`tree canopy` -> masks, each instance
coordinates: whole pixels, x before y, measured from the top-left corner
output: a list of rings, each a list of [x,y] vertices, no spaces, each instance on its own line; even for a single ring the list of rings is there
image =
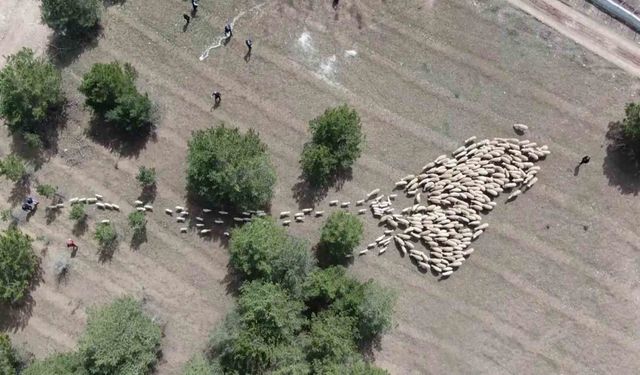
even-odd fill
[[[32,240],[28,235],[24,234],[15,228],[11,228],[0,235],[0,300],[11,303],[21,300],[25,295],[38,269],[38,260],[32,249]]]
[[[320,116],[309,122],[312,135],[310,143],[305,144],[300,162],[305,179],[315,187],[326,186],[332,181],[331,176],[349,169],[361,153],[362,143],[364,139],[361,128],[360,118],[356,111],[345,105],[328,109]]]
[[[125,297],[115,300],[112,304],[98,308],[94,308],[89,310],[86,330],[79,342],[79,352],[83,360],[84,366],[91,375],[140,375],[149,374],[157,362],[162,334],[160,327],[144,314],[139,303],[130,297]]]
[[[15,54],[7,57],[7,63],[0,72],[0,114],[11,132],[25,135],[35,133],[40,134],[44,132],[51,112],[62,105],[64,98],[61,88],[61,74],[47,59],[36,57],[32,49],[24,48]]]
[[[323,255],[333,264],[342,264],[346,262],[348,256],[352,255],[354,248],[358,245],[362,238],[363,232],[363,224],[359,218],[349,213],[342,211],[331,213],[322,229],[319,248]]]
[[[261,142],[257,133],[250,129],[246,134],[241,134],[237,128],[229,128],[222,125],[218,127],[195,131],[189,143],[187,178],[187,187],[189,192],[206,204],[217,206],[229,205],[239,210],[256,209],[266,206],[271,200],[276,179],[275,171],[266,152],[266,146]]]
[[[82,358],[76,353],[64,353],[62,354],[54,354],[42,360],[37,360],[28,366],[25,370],[21,372],[21,375],[90,375],[88,371],[83,367]]]
[[[152,104],[147,94],[140,94],[135,85],[136,73],[134,68],[129,64],[123,64],[116,61],[107,64],[99,63],[94,64],[89,72],[84,75],[79,90],[86,97],[85,104],[106,121],[115,125],[118,129],[131,134],[149,130],[152,120]]]
[[[74,36],[84,33],[96,27],[100,23],[102,7],[99,0],[42,0],[41,8],[42,16],[42,20],[58,34]]]
[[[0,374],[5,375],[16,375],[19,362],[16,354],[11,344],[10,338],[5,334],[0,332]]]
[[[636,143],[640,144],[640,104],[634,103],[628,103],[625,108],[625,117],[622,123],[623,127],[624,135],[632,141]]]

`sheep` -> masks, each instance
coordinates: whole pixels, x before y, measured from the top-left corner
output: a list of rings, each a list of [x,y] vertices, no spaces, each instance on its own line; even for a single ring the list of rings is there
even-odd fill
[[[310,214],[313,210],[313,208],[304,208],[306,209],[302,209],[302,213],[305,214]]]
[[[98,200],[103,200],[103,196],[99,194],[95,194],[95,198]]]
[[[213,211],[210,209],[204,208],[202,211],[205,213],[209,213]]]
[[[288,226],[291,222],[291,220],[284,220],[282,223],[283,226]]]
[[[224,221],[220,219],[216,219],[215,221],[214,219],[214,224],[218,224],[219,225],[224,223]]]
[[[204,227],[204,224],[203,223],[198,223],[194,225],[198,228],[200,228]]]
[[[341,203],[341,207],[344,208],[349,207],[349,206],[351,202],[347,201],[348,202],[343,202]]]
[[[140,212],[145,212],[145,211],[144,207],[137,207],[136,210]]]
[[[395,200],[397,196],[397,194],[391,194],[387,197],[391,200]]]
[[[362,206],[364,204],[365,200],[360,200],[356,201],[356,206]]]
[[[359,253],[359,255],[366,255],[364,254],[368,253],[369,250],[367,249],[363,249],[365,250],[361,250]]]
[[[514,124],[513,127],[514,130],[519,133],[523,133],[527,131],[529,127],[523,124]]]
[[[378,255],[381,255],[386,252],[387,248],[386,245],[385,247],[381,248],[378,253]]]
[[[181,229],[180,227],[180,232],[183,233],[187,233],[188,229],[189,228],[183,227]]]
[[[301,217],[303,217],[305,214],[303,212],[299,212],[295,214],[294,213],[294,218]]]
[[[184,210],[185,208],[181,206],[175,206],[175,211],[178,213]]]
[[[236,222],[244,222],[244,219],[240,217],[233,217],[233,221]]]
[[[381,189],[377,188],[373,190],[367,194],[367,200],[372,198],[372,197],[376,195],[381,191],[379,190]]]
[[[86,201],[88,204],[93,204],[97,202],[97,199],[95,198],[87,198]]]
[[[325,211],[316,211],[315,214],[316,218],[317,217],[323,216],[324,212]]]
[[[196,221],[202,222],[205,220],[201,217],[195,217]]]
[[[226,211],[218,211],[219,215],[226,216],[224,215],[228,215],[228,212]]]
[[[165,213],[169,215],[173,215],[173,210],[169,209],[165,209]]]
[[[225,231],[224,233],[223,231],[223,235],[226,237],[230,237],[230,233]]]
[[[290,215],[290,211],[283,211],[279,213],[280,218],[282,218],[289,217]]]
[[[110,222],[110,220],[109,219],[105,219],[101,221],[101,224],[109,224]]]
[[[302,216],[296,216],[295,219],[296,222],[304,222],[304,217]]]
[[[508,196],[507,201],[513,200],[514,199],[522,193],[522,191],[518,189]]]
[[[184,217],[185,217],[189,216],[189,212],[187,211],[183,211],[179,213],[179,216]]]
[[[96,204],[96,208],[97,207],[101,209],[105,209],[105,205],[103,203],[97,202]]]
[[[120,209],[119,205],[113,204],[111,204],[112,208],[113,209],[117,211],[121,210]]]
[[[78,203],[85,203],[87,200],[87,198],[79,198],[78,201]]]
[[[105,208],[111,210],[113,209],[113,205],[109,203],[104,203]]]
[[[75,197],[76,198],[71,198],[69,201],[70,205],[71,204],[78,202],[79,198]]]
[[[147,211],[153,211],[153,206],[149,205],[144,205],[144,209]]]
[[[64,208],[65,205],[62,203],[60,203],[55,206],[59,209]]]
[[[134,203],[135,206],[140,206],[144,204],[145,203],[139,200],[135,200]]]
[[[176,220],[179,223],[184,223],[186,219],[185,217],[177,217]]]
[[[336,206],[339,202],[339,200],[331,200],[329,203],[330,206]]]

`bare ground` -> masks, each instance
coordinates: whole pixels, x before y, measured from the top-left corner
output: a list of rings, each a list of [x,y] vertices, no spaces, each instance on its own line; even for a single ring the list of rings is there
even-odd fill
[[[43,250],[43,278],[21,311],[3,311],[0,327],[11,332],[14,340],[39,356],[72,349],[86,322],[85,308],[127,293],[146,299],[147,309],[166,324],[159,374],[178,374],[183,363],[204,345],[209,331],[233,305],[228,287],[226,249],[216,235],[212,240],[177,233],[179,226],[161,210],[184,203],[185,154],[191,131],[226,121],[243,129],[255,128],[268,145],[279,176],[272,211],[296,209],[297,159],[307,136],[307,122],[326,108],[346,101],[360,112],[368,143],[349,180],[317,205],[324,208],[328,199],[355,200],[376,187],[389,190],[395,180],[454,148],[467,137],[511,136],[514,121],[531,125],[529,139],[549,146],[553,153],[543,164],[539,183],[515,202],[500,205],[486,219],[492,226],[475,244],[476,252],[450,279],[441,282],[420,272],[394,252],[357,259],[351,271],[360,278],[373,278],[400,291],[395,325],[375,354],[376,363],[394,374],[454,373],[583,374],[633,374],[640,365],[640,276],[638,220],[640,182],[622,153],[606,141],[610,121],[620,118],[625,101],[637,100],[638,80],[499,0],[471,1],[460,0],[438,1],[342,0],[336,12],[328,1],[272,1],[238,19],[231,43],[212,51],[205,61],[197,59],[221,32],[224,22],[259,3],[248,1],[201,2],[200,13],[184,33],[181,14],[189,10],[188,3],[176,2],[153,5],[141,0],[133,0],[108,8],[102,37],[77,57],[70,53],[59,59],[70,100],[67,126],[60,131],[56,154],[36,172],[37,180],[58,185],[66,198],[99,193],[122,207],[122,215],[92,211],[87,233],[75,235],[65,211],[48,225],[42,210],[20,226],[37,238],[36,247]],[[141,148],[112,149],[113,144],[85,136],[90,119],[75,88],[93,62],[114,60],[130,61],[139,71],[139,84],[159,106],[158,134]],[[148,241],[132,251],[125,216],[140,193],[134,179],[139,165],[155,166],[159,173],[156,212],[149,216]],[[91,233],[97,219],[112,218],[123,239],[112,260],[100,263]],[[71,235],[81,247],[68,279],[57,286],[51,267]],[[18,215],[19,190],[5,182],[0,184],[0,196]],[[315,242],[319,220],[292,227],[291,232]],[[215,88],[223,93],[223,104],[213,111],[208,94]],[[367,220],[365,242],[379,235],[374,220]],[[243,38],[254,38],[254,52],[247,64]],[[585,153],[592,161],[574,176],[574,167]],[[0,144],[3,155],[11,149],[6,137]],[[357,50],[357,57],[345,56],[345,50]]]

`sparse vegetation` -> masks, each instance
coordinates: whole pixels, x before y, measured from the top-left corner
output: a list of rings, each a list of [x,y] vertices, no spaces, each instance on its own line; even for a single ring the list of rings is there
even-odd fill
[[[333,176],[349,169],[361,153],[363,138],[359,116],[355,110],[345,105],[328,109],[320,116],[314,119],[309,123],[312,135],[311,141],[305,144],[300,162],[303,170],[303,175],[308,182],[317,188],[330,184]]]
[[[28,235],[24,234],[15,228],[11,228],[0,235],[0,301],[11,303],[21,300],[25,295],[31,282],[36,274],[38,266],[38,260],[32,249],[32,240]]]
[[[43,184],[39,184],[36,189],[37,193],[48,198],[53,198],[55,195],[57,191],[57,187],[51,186],[53,185]]]
[[[640,104],[634,103],[628,103],[625,108],[625,117],[622,123],[623,127],[624,135],[630,140],[635,143],[640,145]]]
[[[61,75],[49,61],[44,58],[36,58],[32,49],[24,48],[17,53],[7,58],[7,63],[0,72],[0,115],[11,132],[22,134],[29,143],[35,143],[34,136],[39,139],[45,131],[50,113],[55,109],[61,106],[64,100],[61,88]]]
[[[84,367],[80,355],[74,352],[75,353],[54,354],[42,360],[38,360],[29,365],[20,375],[90,375]]]
[[[84,75],[79,89],[86,97],[85,104],[92,109],[99,116],[108,122],[113,124],[120,130],[136,135],[140,132],[149,130],[152,119],[152,104],[147,94],[140,94],[135,85],[136,71],[130,64],[121,64],[117,61],[106,64],[98,63],[94,64],[89,72]]]
[[[340,211],[331,214],[328,218],[322,229],[319,245],[319,249],[331,264],[344,264],[350,255],[351,256],[355,247],[361,241],[363,232],[363,225],[360,219],[348,212]]]
[[[69,218],[77,223],[81,223],[85,221],[87,216],[86,211],[86,204],[82,203],[74,203],[71,207],[71,212],[70,210]]]
[[[55,262],[53,267],[54,275],[55,275],[57,280],[60,281],[66,277],[70,269],[71,265],[69,260],[70,259],[65,256],[60,256]]]
[[[140,185],[140,186],[144,188],[154,186],[156,183],[156,172],[155,168],[148,168],[144,166],[140,166],[138,174],[136,178]]]
[[[145,232],[146,228],[146,224],[147,222],[145,213],[140,211],[134,211],[128,215],[128,219],[129,225],[133,232],[134,236],[139,235]]]
[[[208,362],[206,358],[200,354],[193,357],[185,366],[183,373],[183,375],[214,375],[223,373],[220,368],[214,368],[214,366]]]
[[[23,160],[19,157],[13,154],[10,154],[0,161],[0,173],[13,182],[17,182],[23,179],[27,175],[27,171],[26,166]]]
[[[10,339],[6,334],[0,332],[0,375],[17,375],[17,369],[19,365],[19,361],[16,353],[12,346]]]
[[[109,250],[114,248],[117,242],[117,234],[113,225],[109,223],[101,223],[97,225],[94,237],[98,243],[101,250]]]
[[[88,31],[96,27],[100,21],[102,8],[99,0],[42,0],[41,10],[42,12],[42,20],[58,34],[75,36]]]
[[[266,152],[266,147],[260,140],[257,133],[251,130],[242,135],[237,128],[228,128],[223,125],[218,127],[194,132],[189,145],[187,179],[187,186],[190,193],[197,197],[204,203],[221,206],[226,203],[240,210],[249,209],[255,209],[266,206],[272,197],[276,178],[275,172]]]

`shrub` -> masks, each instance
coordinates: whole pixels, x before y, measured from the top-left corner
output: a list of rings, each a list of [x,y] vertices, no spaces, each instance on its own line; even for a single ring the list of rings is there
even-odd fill
[[[113,225],[109,223],[101,223],[97,225],[94,237],[98,243],[101,250],[109,250],[113,249],[116,245],[117,241],[117,234]]]
[[[249,282],[242,286],[237,309],[226,317],[224,323],[216,331],[210,340],[210,354],[219,361],[225,372],[250,373],[263,373],[268,369],[283,361],[288,347],[293,343],[295,336],[300,330],[304,322],[301,312],[303,307],[302,303],[291,299],[281,287],[271,283]]]
[[[86,205],[83,203],[75,203],[73,204],[72,204],[70,213],[69,217],[70,219],[76,221],[74,222],[80,223],[86,220],[87,215],[85,209]]]
[[[314,260],[309,252],[307,243],[289,236],[272,218],[259,218],[246,225],[234,230],[229,248],[230,254],[230,263],[240,274],[245,280],[261,280],[280,284],[295,295],[298,295],[302,283],[315,266]]]
[[[362,359],[355,358],[345,363],[332,363],[324,366],[321,373],[324,375],[389,375],[389,372],[383,369],[378,368],[362,360]]]
[[[86,369],[91,375],[140,375],[149,374],[157,361],[162,333],[158,325],[145,315],[139,303],[129,297],[124,297],[116,300],[110,305],[95,309],[89,309],[86,331],[79,341],[79,351]]]
[[[38,185],[36,189],[37,193],[48,198],[53,198],[55,195],[57,191],[57,187],[55,187],[51,185],[45,184],[40,184],[42,185]]]
[[[322,229],[319,248],[323,255],[333,264],[338,264],[345,263],[348,256],[352,255],[354,249],[362,239],[363,231],[363,224],[357,217],[349,213],[342,211],[331,213]]]
[[[10,153],[4,160],[0,161],[0,172],[13,182],[17,182],[23,179],[27,174],[26,166],[23,160],[19,157]]]
[[[312,135],[311,142],[305,145],[301,160],[303,175],[310,183],[316,186],[322,186],[330,183],[329,175],[349,169],[361,153],[361,145],[364,138],[362,133],[359,115],[355,110],[345,105],[328,109],[320,116],[309,122]]]
[[[625,108],[625,117],[622,124],[623,126],[624,135],[632,141],[640,143],[640,104],[634,103],[628,103]]]
[[[11,303],[16,302],[23,298],[31,282],[37,271],[38,265],[37,257],[33,252],[30,237],[15,228],[11,228],[0,235],[0,300]]]
[[[128,218],[129,226],[133,230],[134,236],[139,235],[145,232],[146,228],[146,216],[144,212],[138,211],[134,211],[129,214]]]
[[[43,360],[38,360],[28,366],[25,370],[21,372],[21,375],[90,375],[84,368],[82,362],[82,358],[76,353],[65,353],[63,354],[55,354]]]
[[[25,143],[31,150],[35,150],[36,151],[41,150],[44,146],[42,139],[38,134],[29,132],[30,133],[24,133],[23,136]]]
[[[213,372],[217,370],[201,355],[196,355],[186,364],[182,375],[216,375],[221,372]]]
[[[326,364],[333,363],[344,363],[350,358],[359,356],[353,336],[354,319],[350,317],[337,315],[331,312],[326,311],[312,317],[310,332],[310,343],[308,353],[309,358],[312,363],[316,373],[323,373],[322,369]]]
[[[114,124],[119,129],[131,133],[143,130],[148,130],[151,120],[152,106],[147,94],[141,96],[135,85],[136,71],[130,64],[121,65],[118,61],[106,64],[98,63],[94,64],[89,72],[84,75],[79,89],[86,97],[85,104],[92,108],[94,112],[109,122]]]
[[[2,117],[12,133],[43,133],[43,127],[51,110],[61,105],[64,99],[61,89],[61,75],[49,61],[43,58],[35,58],[33,50],[24,48],[17,53],[8,57],[6,66],[0,71],[0,117]]]
[[[138,174],[136,178],[140,185],[143,188],[152,186],[156,184],[156,172],[155,168],[148,168],[144,166],[140,166]]]
[[[303,286],[303,298],[306,304],[312,311],[317,312],[327,308],[336,300],[344,296],[354,290],[358,288],[360,283],[356,280],[351,278],[346,275],[346,269],[341,266],[333,266],[323,269],[319,269],[310,274]]]
[[[274,169],[266,153],[266,147],[260,140],[257,133],[250,129],[246,134],[241,134],[237,128],[229,128],[222,126],[194,132],[189,145],[187,179],[187,186],[190,193],[197,197],[205,203],[219,206],[227,203],[240,210],[264,207],[271,199],[276,178]]]
[[[101,15],[101,6],[99,0],[42,0],[42,4],[41,8],[42,14],[42,20],[57,33],[63,35],[78,35],[85,32],[97,26],[100,21]]]
[[[0,332],[0,374],[5,375],[13,375],[17,374],[17,369],[19,365],[19,361],[16,353],[11,344],[10,338],[5,334]]]

